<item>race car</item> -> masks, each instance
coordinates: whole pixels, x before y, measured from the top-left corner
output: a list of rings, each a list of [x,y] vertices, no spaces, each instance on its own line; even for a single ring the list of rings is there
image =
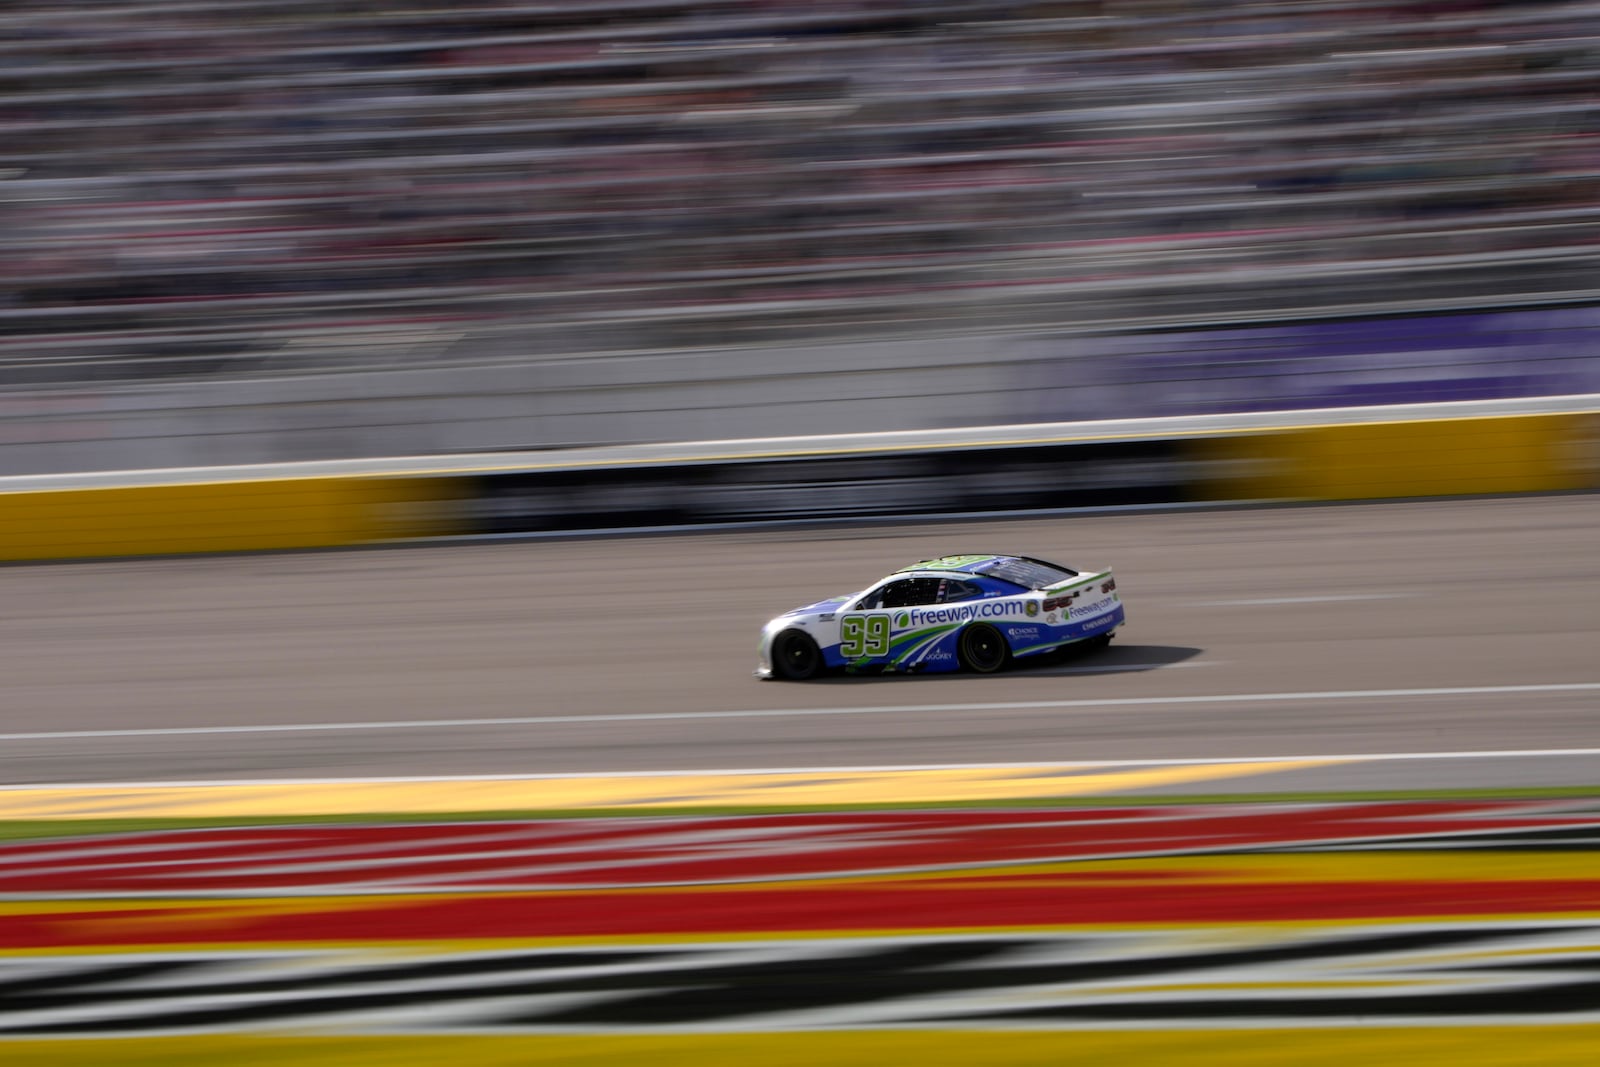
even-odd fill
[[[1041,656],[1074,645],[1105,645],[1126,619],[1111,569],[1082,571],[1027,556],[968,554],[921,560],[890,574],[863,591],[799,607],[767,622],[761,633],[757,676],[801,681],[834,669],[852,673],[926,673],[966,670],[985,675],[1000,671],[1016,660]]]

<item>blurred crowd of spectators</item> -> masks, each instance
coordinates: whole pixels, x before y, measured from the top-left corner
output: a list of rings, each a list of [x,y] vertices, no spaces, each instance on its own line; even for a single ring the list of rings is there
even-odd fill
[[[1407,298],[1573,295],[1592,277],[1600,212],[1600,4],[1422,0],[260,0],[33,0],[0,6],[0,367],[30,366],[35,380],[227,366],[230,360],[372,361],[754,340],[931,326],[1063,321],[1123,306],[1154,315],[1200,292],[1228,314]]]

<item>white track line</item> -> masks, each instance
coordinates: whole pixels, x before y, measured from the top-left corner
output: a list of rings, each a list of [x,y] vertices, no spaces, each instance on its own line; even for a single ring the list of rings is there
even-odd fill
[[[1074,667],[1055,667],[1029,668],[1027,676],[1090,675],[1198,668],[1222,665],[1226,665],[1226,661],[1208,660],[1196,660],[1171,663],[1137,663],[1093,665]]]
[[[1269,606],[1400,599],[1415,597],[1415,593],[1385,593],[1335,594],[1262,598],[1210,600],[1202,602],[1207,606]]]
[[[280,724],[195,726],[7,733],[0,735],[0,741],[60,740],[135,737],[424,729],[656,721],[824,717],[923,713],[1268,703],[1427,698],[1449,696],[1522,695],[1600,691],[1600,682],[1497,686],[1469,686],[1404,689],[1351,690],[999,702],[889,705],[683,712],[650,712],[611,714]]]

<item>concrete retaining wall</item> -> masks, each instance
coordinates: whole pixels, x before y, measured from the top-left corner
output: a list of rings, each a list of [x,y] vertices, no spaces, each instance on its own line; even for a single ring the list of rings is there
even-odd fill
[[[932,339],[535,358],[525,353],[502,365],[428,363],[382,371],[286,376],[268,359],[253,378],[241,371],[212,380],[0,392],[0,475],[258,463],[641,443],[939,428],[1561,395],[1600,392],[1600,306],[1158,329],[1082,330]]]

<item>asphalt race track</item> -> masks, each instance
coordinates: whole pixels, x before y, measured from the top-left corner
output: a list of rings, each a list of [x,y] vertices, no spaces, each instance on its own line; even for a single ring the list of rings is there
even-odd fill
[[[1272,789],[1596,784],[1600,755],[1600,499],[1566,496],[1059,517],[977,523],[770,529],[699,535],[490,543],[342,552],[24,566],[4,570],[0,784],[415,775],[482,775],[987,763],[1194,760],[1348,754],[1383,757],[1272,778]],[[1111,650],[1093,658],[991,676],[832,679],[800,685],[753,679],[756,634],[764,620],[791,606],[862,587],[899,565],[927,555],[1010,549],[1082,566],[1114,565],[1131,620]]]

